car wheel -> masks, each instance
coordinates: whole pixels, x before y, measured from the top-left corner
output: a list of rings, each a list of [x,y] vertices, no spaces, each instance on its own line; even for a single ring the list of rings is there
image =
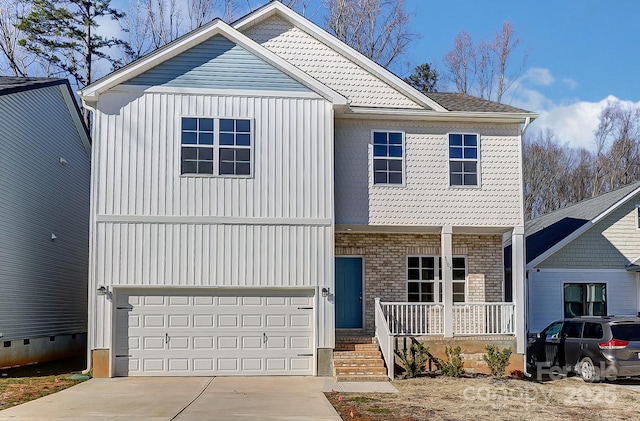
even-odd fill
[[[586,382],[593,382],[598,381],[599,377],[598,370],[591,359],[588,357],[584,357],[578,364],[578,372],[581,378]]]

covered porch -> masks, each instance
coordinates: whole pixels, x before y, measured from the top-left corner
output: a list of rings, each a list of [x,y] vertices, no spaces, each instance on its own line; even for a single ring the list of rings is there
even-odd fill
[[[393,378],[395,344],[403,337],[430,341],[466,343],[470,340],[485,344],[494,340],[507,341],[515,353],[522,354],[524,350],[523,278],[515,275],[512,281],[513,300],[505,291],[503,251],[503,229],[462,230],[442,226],[437,232],[353,232],[336,232],[336,321],[337,335],[358,335],[358,329],[364,335],[375,335],[382,350],[390,378]],[[521,226],[510,230],[512,242],[521,244],[522,232]],[[341,309],[350,309],[352,323],[342,324],[346,319]],[[350,294],[344,286],[356,286],[356,291]],[[340,300],[349,295],[355,298],[349,303]],[[522,261],[521,256],[515,256],[515,261]]]

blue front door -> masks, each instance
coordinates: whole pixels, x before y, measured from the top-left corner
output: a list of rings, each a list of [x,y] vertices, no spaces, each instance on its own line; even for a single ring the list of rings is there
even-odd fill
[[[336,328],[362,328],[362,304],[363,260],[359,257],[337,257],[335,264],[335,299],[336,321]]]

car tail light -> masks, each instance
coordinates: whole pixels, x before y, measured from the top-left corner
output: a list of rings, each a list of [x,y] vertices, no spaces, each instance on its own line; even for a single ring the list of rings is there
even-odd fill
[[[622,340],[616,339],[612,339],[606,342],[602,342],[598,343],[599,348],[602,349],[614,350],[615,349],[621,349],[625,348],[629,345],[629,341]]]

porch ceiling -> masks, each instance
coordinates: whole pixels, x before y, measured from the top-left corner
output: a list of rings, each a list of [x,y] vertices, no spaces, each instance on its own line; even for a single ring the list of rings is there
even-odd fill
[[[340,233],[356,233],[360,232],[367,233],[409,233],[440,234],[442,231],[442,226],[388,226],[368,225],[346,224],[335,224],[335,232]],[[480,227],[476,226],[462,227],[453,227],[453,234],[463,234],[488,235],[503,234],[511,231],[514,227]]]

